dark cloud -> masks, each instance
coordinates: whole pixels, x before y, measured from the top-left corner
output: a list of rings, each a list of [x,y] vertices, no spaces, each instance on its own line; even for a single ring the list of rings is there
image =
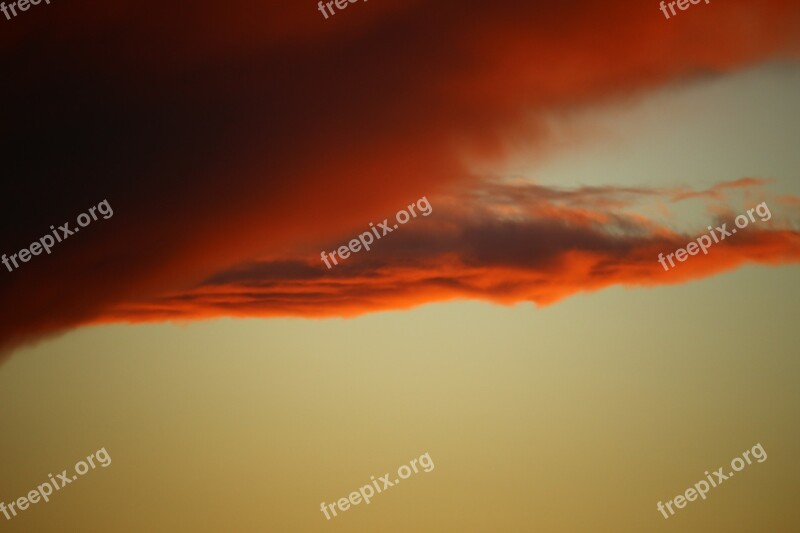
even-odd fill
[[[4,306],[0,347],[83,323],[120,316],[118,309],[128,308],[133,318],[171,314],[156,305],[150,314],[141,305],[200,287],[203,281],[270,253],[290,253],[310,238],[323,243],[410,198],[433,194],[458,184],[468,190],[476,181],[463,163],[463,152],[480,157],[502,153],[502,134],[533,113],[594,102],[652,88],[697,73],[724,72],[776,56],[797,55],[797,5],[783,0],[760,2],[732,1],[692,15],[692,22],[664,23],[655,7],[636,2],[601,3],[584,1],[540,4],[510,1],[472,3],[449,0],[432,3],[387,0],[355,4],[326,22],[311,2],[200,2],[147,5],[127,0],[101,4],[77,0],[37,6],[11,21],[0,20],[0,125],[0,148],[5,190],[0,211],[0,248],[9,255],[106,198],[116,214],[14,272],[0,274],[0,300]],[[488,221],[475,230],[472,261],[515,254],[481,247],[492,231]],[[266,276],[314,281],[308,270],[271,264]],[[249,293],[219,306],[240,314],[262,310]],[[434,294],[454,294],[454,282],[439,272],[427,282]],[[373,309],[385,304],[362,287],[351,308]],[[278,307],[291,307],[289,292],[271,297]],[[400,236],[395,244],[412,254],[413,246]],[[580,244],[593,235],[576,234],[570,238]],[[324,288],[303,287],[310,293],[329,294]],[[315,315],[318,311],[304,304],[296,308]],[[210,305],[201,311],[212,315],[218,308]],[[747,20],[747,38],[742,37],[742,21]],[[400,259],[419,265],[412,255]]]

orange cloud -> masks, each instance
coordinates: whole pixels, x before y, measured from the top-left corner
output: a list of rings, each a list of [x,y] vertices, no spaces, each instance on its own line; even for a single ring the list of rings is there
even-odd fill
[[[609,202],[609,210],[597,206],[596,198],[622,197],[630,210],[636,206],[636,200],[660,194],[671,197],[675,192],[625,188],[585,188],[572,191],[538,186],[491,184],[477,191],[431,200],[435,211],[427,218],[418,217],[398,231],[375,242],[371,251],[361,251],[329,270],[320,262],[316,248],[298,255],[251,262],[217,274],[190,289],[139,302],[126,302],[109,310],[102,319],[142,321],[203,318],[219,316],[351,316],[378,310],[407,308],[424,303],[454,299],[476,299],[508,304],[526,301],[547,305],[578,292],[597,290],[614,285],[637,286],[680,283],[718,273],[748,262],[775,265],[800,261],[800,232],[791,230],[800,212],[787,210],[779,203],[773,203],[770,221],[757,220],[734,235],[710,247],[708,255],[697,255],[666,272],[657,261],[658,253],[670,253],[708,232],[701,226],[697,235],[678,234],[648,219],[619,209],[620,203]],[[722,183],[711,190],[722,190],[762,184],[761,179]],[[339,245],[331,243],[323,249],[330,250]]]
[[[290,313],[304,315],[350,313],[456,297],[552,301],[573,283],[590,289],[619,254],[643,253],[647,235],[620,241],[592,226],[611,221],[662,238],[669,233],[646,219],[614,217],[612,206],[623,207],[635,191],[580,195],[584,203],[556,201],[534,203],[514,198],[479,220],[452,208],[448,228],[428,220],[390,243],[431,256],[372,257],[356,272],[349,265],[326,277],[295,279],[299,274],[276,274],[273,259],[265,281],[280,289],[273,292],[245,290],[241,282],[209,283],[210,279],[276,253],[303,271],[302,243],[327,244],[371,218],[423,193],[432,199],[450,189],[477,190],[482,186],[464,164],[464,154],[476,158],[501,155],[503,135],[547,111],[628,96],[698,75],[724,73],[778,57],[798,57],[797,2],[729,0],[666,22],[654,4],[633,1],[548,3],[380,0],[349,9],[326,22],[311,2],[193,2],[190,8],[171,3],[150,9],[128,0],[106,5],[79,1],[49,6],[3,26],[0,101],[14,103],[0,107],[4,172],[14,179],[0,214],[0,247],[10,254],[28,245],[53,223],[72,219],[82,209],[106,197],[116,210],[114,218],[48,256],[0,277],[0,297],[11,313],[0,323],[0,348],[95,320]],[[497,238],[511,250],[520,245],[503,234],[575,241],[577,250],[554,249],[527,262],[494,247],[481,248],[475,238]],[[635,281],[640,267],[608,273]],[[427,279],[420,270],[428,260],[436,275]],[[543,274],[564,280],[553,288]],[[413,237],[434,248],[414,248]],[[425,291],[402,290],[413,281]],[[516,272],[515,282],[503,281],[508,272]]]

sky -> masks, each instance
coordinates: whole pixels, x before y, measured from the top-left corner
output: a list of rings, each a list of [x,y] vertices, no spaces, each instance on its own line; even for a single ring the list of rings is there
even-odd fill
[[[147,10],[125,1],[103,6],[80,2],[36,6],[13,20],[0,20],[0,86],[3,177],[0,253],[11,255],[105,200],[112,212],[12,271],[0,266],[0,428],[0,502],[9,503],[102,447],[113,460],[0,525],[8,531],[385,531],[796,531],[798,373],[795,327],[800,249],[800,101],[800,10],[789,1],[701,3],[667,20],[654,2],[570,3],[357,2],[326,21],[312,2],[176,6]],[[319,509],[427,452],[436,466],[329,520]],[[760,442],[768,455],[666,520],[657,508]],[[431,208],[328,270],[320,258],[422,198]],[[666,271],[657,260],[762,203],[768,207],[737,233]]]

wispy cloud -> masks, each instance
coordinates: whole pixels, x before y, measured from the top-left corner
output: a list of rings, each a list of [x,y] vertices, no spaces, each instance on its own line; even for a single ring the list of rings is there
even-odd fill
[[[773,198],[769,201],[778,207],[768,225],[754,227],[715,247],[708,256],[700,256],[665,274],[656,256],[683,246],[697,235],[681,234],[636,212],[637,198],[648,199],[656,195],[674,199],[675,191],[638,188],[584,188],[569,190],[537,186],[491,184],[474,192],[437,197],[435,215],[414,227],[405,227],[388,241],[378,243],[369,254],[359,255],[329,272],[319,261],[314,247],[298,255],[245,263],[212,276],[193,288],[140,302],[127,302],[106,313],[107,320],[166,320],[221,316],[350,316],[377,310],[405,308],[424,303],[453,299],[477,299],[507,304],[525,301],[546,305],[579,292],[595,290],[614,285],[639,286],[678,283],[728,270],[745,263],[780,264],[800,261],[799,209]],[[712,191],[723,191],[761,185],[763,180],[737,181],[718,184]],[[701,225],[697,234],[707,233]],[[700,191],[693,197],[707,197]]]

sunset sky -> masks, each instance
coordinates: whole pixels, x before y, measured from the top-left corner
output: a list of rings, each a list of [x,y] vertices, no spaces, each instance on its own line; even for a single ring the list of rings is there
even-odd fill
[[[703,2],[666,21],[656,2],[356,2],[326,21],[312,2],[153,4],[52,1],[0,22],[0,140],[4,183],[0,252],[11,256],[106,199],[114,211],[11,272],[0,265],[0,502],[11,502],[103,446],[114,460],[8,521],[0,514],[0,531],[208,531],[489,532],[796,531],[800,437],[796,316],[800,307],[800,5],[784,0]],[[428,451],[436,466],[328,522],[319,509]],[[769,455],[667,520],[655,509],[759,442]],[[319,259],[424,196],[433,208],[333,269]],[[666,272],[657,260],[764,202],[771,214]]]

